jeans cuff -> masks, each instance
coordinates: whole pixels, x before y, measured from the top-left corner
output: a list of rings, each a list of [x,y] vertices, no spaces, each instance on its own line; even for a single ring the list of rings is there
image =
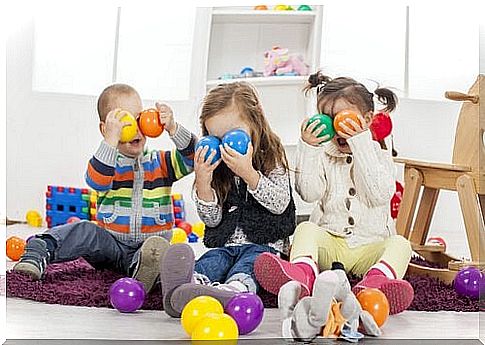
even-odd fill
[[[233,281],[238,281],[244,284],[247,288],[249,292],[257,293],[258,288],[257,284],[251,275],[244,273],[236,273],[227,279],[225,283],[229,283]]]

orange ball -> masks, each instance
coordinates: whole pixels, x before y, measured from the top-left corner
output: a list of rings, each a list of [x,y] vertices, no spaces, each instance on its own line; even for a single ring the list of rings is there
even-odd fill
[[[372,288],[368,288],[359,292],[356,297],[361,305],[362,309],[368,311],[373,317],[379,327],[381,327],[386,321],[389,315],[390,309],[389,303],[384,293],[377,289]]]
[[[258,5],[254,7],[254,10],[268,10],[268,7],[265,5]]]
[[[6,244],[6,254],[10,259],[14,261],[18,261],[24,252],[25,250],[26,241],[23,239],[16,236],[12,236],[7,239]]]
[[[335,130],[335,132],[345,132],[343,128],[341,126],[342,123],[346,125],[352,129],[354,127],[345,120],[350,119],[351,119],[361,126],[362,126],[362,124],[358,117],[358,115],[356,112],[348,110],[344,110],[340,112],[334,117],[334,122],[333,122]]]
[[[154,109],[149,109],[141,112],[140,116],[138,120],[138,124],[142,133],[146,136],[153,138],[157,137],[163,133],[164,127],[160,122],[160,115],[158,110]]]

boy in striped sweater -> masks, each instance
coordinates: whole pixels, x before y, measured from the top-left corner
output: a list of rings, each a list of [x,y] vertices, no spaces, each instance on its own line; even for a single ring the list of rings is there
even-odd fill
[[[99,127],[104,139],[89,162],[85,176],[87,184],[98,192],[98,201],[97,224],[87,221],[63,225],[49,229],[45,233],[37,235],[28,241],[25,252],[18,263],[14,266],[14,270],[26,273],[36,280],[41,279],[47,264],[69,261],[82,257],[97,269],[110,269],[135,278],[143,283],[147,292],[152,288],[158,276],[161,258],[168,247],[174,221],[171,199],[171,186],[175,182],[193,171],[193,161],[196,136],[175,121],[170,107],[164,104],[156,104],[160,116],[160,120],[177,148],[171,151],[149,151],[145,149],[146,137],[139,132],[131,142],[120,142],[121,129],[128,124],[121,122],[120,110],[128,111],[137,118],[142,110],[142,101],[136,90],[130,86],[122,84],[115,84],[106,88],[98,98]]]

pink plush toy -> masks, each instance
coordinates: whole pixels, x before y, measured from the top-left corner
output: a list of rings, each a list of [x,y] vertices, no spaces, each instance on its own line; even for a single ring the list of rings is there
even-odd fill
[[[282,48],[275,46],[270,50],[265,52],[264,56],[265,60],[264,59],[265,66],[264,75],[265,77],[275,75],[307,75],[309,71],[309,66],[305,64],[301,55],[294,54],[290,55],[287,48]]]

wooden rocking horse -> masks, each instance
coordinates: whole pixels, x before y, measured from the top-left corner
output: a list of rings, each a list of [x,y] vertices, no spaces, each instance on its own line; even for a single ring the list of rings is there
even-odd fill
[[[463,102],[456,130],[452,164],[444,164],[396,158],[396,162],[404,164],[404,193],[397,219],[396,227],[399,234],[410,240],[413,250],[430,262],[439,264],[444,269],[429,268],[410,263],[407,271],[415,274],[430,275],[448,283],[452,281],[460,268],[466,266],[477,266],[483,268],[485,264],[485,228],[484,224],[485,204],[485,154],[484,139],[485,117],[485,75],[479,75],[477,79],[467,94],[456,92],[446,92],[445,97],[451,100]],[[457,191],[465,226],[472,262],[460,261],[445,253],[443,247],[425,245],[438,195],[441,189]],[[416,217],[415,213],[421,188],[423,189]],[[481,100],[483,105],[479,106]]]

